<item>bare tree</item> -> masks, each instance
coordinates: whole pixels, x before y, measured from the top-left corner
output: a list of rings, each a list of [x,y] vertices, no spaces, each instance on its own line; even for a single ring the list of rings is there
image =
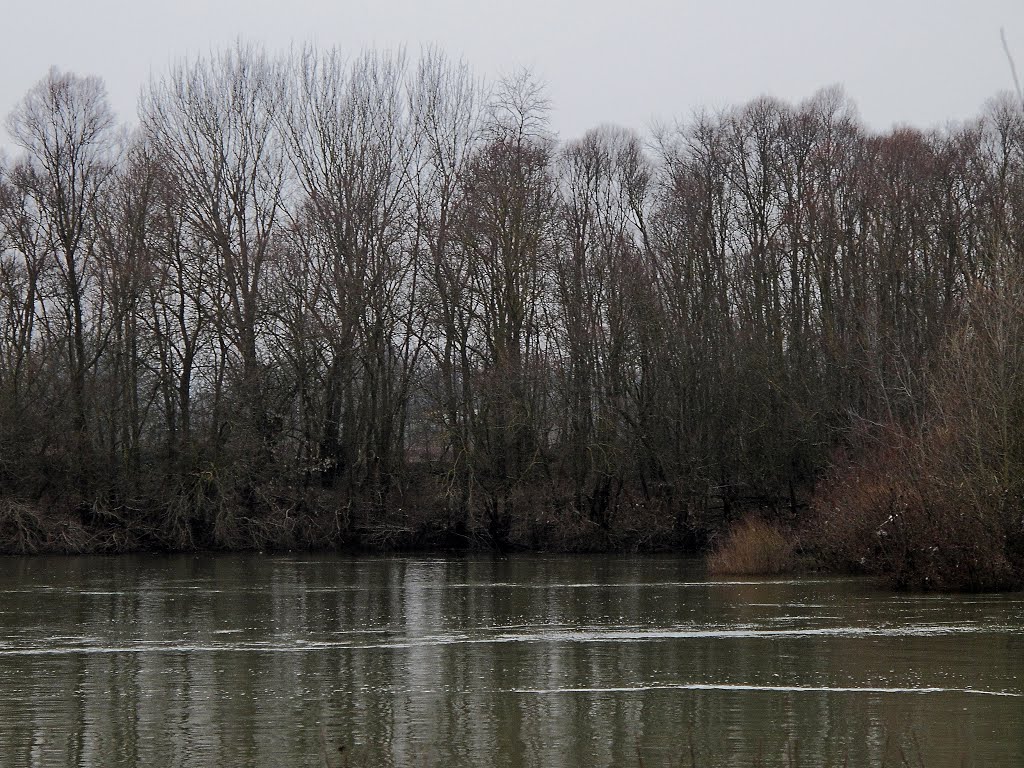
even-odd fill
[[[297,255],[308,289],[291,297],[292,329],[307,327],[309,319],[324,342],[322,374],[314,380],[307,364],[301,377],[299,399],[305,412],[312,410],[314,398],[321,400],[319,442],[306,448],[310,460],[329,470],[324,477],[344,479],[351,492],[358,488],[375,498],[379,507],[403,463],[406,404],[419,347],[415,306],[419,282],[419,263],[414,254],[416,229],[409,226],[414,217],[411,167],[415,143],[407,96],[407,66],[404,54],[365,54],[346,64],[336,51],[322,57],[308,49],[291,62],[293,91],[284,122],[288,150],[303,197],[295,212]]]
[[[617,500],[625,485],[639,441],[636,402],[630,397],[635,391],[636,326],[657,324],[657,317],[641,317],[642,304],[628,287],[632,275],[645,272],[643,236],[650,173],[639,137],[622,129],[605,127],[588,132],[582,139],[568,144],[562,152],[560,218],[564,225],[556,271],[559,310],[558,341],[563,417],[560,429],[565,469],[571,477],[574,507],[607,532],[612,524]]]
[[[71,426],[78,450],[87,456],[90,448],[87,420],[87,381],[106,344],[102,297],[94,293],[97,288],[95,252],[95,220],[102,196],[115,167],[117,133],[103,83],[96,77],[80,77],[53,69],[33,87],[6,120],[7,131],[25,154],[18,176],[23,195],[39,230],[31,232],[32,224],[23,219],[20,230],[25,246],[31,244],[29,275],[32,294],[39,271],[40,247],[44,248],[57,273],[61,291],[53,297],[65,327],[67,357],[70,376]]]
[[[410,107],[415,127],[415,153],[413,161],[413,189],[416,217],[415,257],[426,266],[426,281],[420,292],[419,308],[426,322],[423,341],[436,375],[436,383],[427,386],[428,397],[436,403],[443,440],[443,460],[449,469],[442,491],[447,517],[445,523],[459,538],[467,535],[473,487],[470,459],[472,448],[470,403],[473,397],[473,379],[465,374],[470,368],[469,331],[472,308],[468,284],[468,262],[458,246],[457,203],[468,165],[481,139],[482,86],[464,64],[451,62],[440,52],[432,49],[420,59],[410,90]]]
[[[473,381],[473,400],[462,404],[469,418],[471,447],[467,460],[474,485],[480,492],[489,539],[498,547],[506,545],[511,525],[520,515],[521,497],[539,468],[540,454],[547,442],[545,352],[547,344],[544,313],[550,285],[555,189],[551,170],[552,146],[545,132],[547,103],[538,85],[526,74],[501,82],[492,97],[485,133],[488,138],[468,162],[456,209],[457,250],[461,253],[468,285],[468,324],[458,341],[465,366],[460,375]]]
[[[261,285],[276,248],[285,189],[287,167],[277,125],[282,95],[281,68],[258,49],[240,46],[208,59],[198,59],[176,66],[166,78],[152,82],[143,97],[141,113],[144,132],[180,184],[179,196],[188,225],[207,244],[216,263],[215,289],[211,291],[211,318],[221,335],[226,366],[234,370],[240,401],[245,403],[257,435],[267,427],[266,391],[261,388],[262,362],[260,332],[266,318]]]

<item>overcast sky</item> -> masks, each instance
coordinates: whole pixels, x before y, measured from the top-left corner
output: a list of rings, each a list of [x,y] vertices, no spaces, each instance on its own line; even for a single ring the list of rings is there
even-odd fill
[[[272,51],[307,42],[348,50],[405,45],[414,53],[424,44],[435,44],[470,63],[481,75],[496,75],[522,65],[531,67],[548,85],[554,107],[553,127],[566,139],[605,121],[642,129],[652,121],[689,116],[696,108],[735,105],[765,93],[795,102],[830,84],[843,84],[868,126],[881,131],[897,123],[931,127],[975,116],[988,98],[1013,84],[998,34],[1002,26],[1024,74],[1024,0],[850,0],[840,3],[827,0],[577,0],[181,0],[8,0],[0,11],[0,114],[5,115],[51,65],[78,73],[100,75],[106,82],[112,104],[123,119],[133,121],[138,92],[151,73],[161,73],[175,60],[232,44],[237,39],[262,43]]]

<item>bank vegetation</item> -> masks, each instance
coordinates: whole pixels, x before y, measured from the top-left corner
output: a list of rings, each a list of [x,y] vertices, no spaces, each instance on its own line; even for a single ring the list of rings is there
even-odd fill
[[[487,84],[444,54],[297,52],[281,58],[241,45],[177,65],[145,86],[133,130],[118,125],[99,80],[53,70],[28,92],[5,123],[17,151],[0,166],[0,547],[9,552],[372,547],[465,547],[611,550],[715,547],[748,514],[791,533],[797,555],[826,566],[883,574],[905,587],[996,588],[1020,584],[1024,562],[1022,239],[1024,235],[1024,115],[1017,101],[997,97],[975,121],[941,130],[870,133],[840,90],[828,89],[795,106],[765,97],[642,135],[608,125],[567,141],[551,133],[546,93],[527,72]]]

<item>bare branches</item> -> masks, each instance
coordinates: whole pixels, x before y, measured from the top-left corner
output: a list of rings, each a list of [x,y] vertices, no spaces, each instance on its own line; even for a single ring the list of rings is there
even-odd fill
[[[561,144],[551,131],[549,98],[539,78],[524,69],[489,85],[441,53],[298,51],[280,58],[241,44],[229,50],[182,62],[151,82],[142,97],[140,133],[122,142],[98,80],[51,71],[7,120],[21,151],[0,176],[0,415],[16,437],[0,446],[0,494],[70,487],[88,510],[157,498],[166,518],[147,525],[172,546],[262,546],[276,536],[384,541],[419,535],[502,546],[548,540],[589,547],[661,541],[696,546],[746,506],[797,519],[834,451],[866,424],[911,424],[922,435],[961,412],[986,425],[984,405],[968,402],[962,382],[952,405],[930,400],[938,370],[988,324],[963,321],[966,305],[1006,310],[977,296],[1007,286],[1024,252],[1024,112],[1019,100],[994,103],[979,123],[948,132],[869,134],[841,90],[828,88],[796,106],[768,99],[697,117],[648,141],[628,130],[606,125]],[[1009,360],[1017,325],[1008,323],[987,358]],[[1014,384],[976,387],[1011,402]],[[994,453],[1013,442],[1007,416]],[[58,439],[70,431],[84,439],[69,450]],[[89,477],[72,469],[88,451]]]
[[[520,145],[532,142],[544,143],[552,138],[549,128],[550,101],[546,94],[546,87],[529,69],[521,68],[499,79],[491,91],[487,106],[488,117],[487,132],[492,140],[511,142]]]
[[[1004,27],[1000,31],[1001,42],[1009,65],[1015,88],[1015,91],[1019,101],[1024,105],[1024,96],[1014,60],[1011,53],[1007,40]]]

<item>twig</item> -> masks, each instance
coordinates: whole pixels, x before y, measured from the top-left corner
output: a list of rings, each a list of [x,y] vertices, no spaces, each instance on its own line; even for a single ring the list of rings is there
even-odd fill
[[[1000,34],[1002,43],[1010,68],[1014,83],[1017,96],[1019,101],[1024,105],[1024,92],[1022,90],[1016,67],[1006,37],[1005,28],[1000,28]]]

